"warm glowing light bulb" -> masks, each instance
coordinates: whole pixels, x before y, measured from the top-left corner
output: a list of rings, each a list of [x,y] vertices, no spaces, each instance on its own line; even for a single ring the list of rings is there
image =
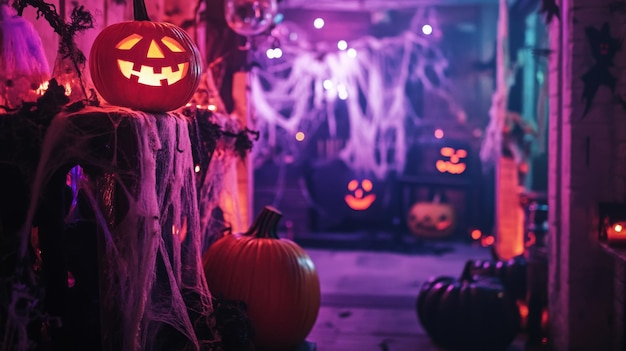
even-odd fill
[[[495,241],[495,238],[492,236],[482,237],[481,243],[483,247],[487,247],[493,245]]]
[[[44,95],[47,90],[49,86],[49,82],[48,81],[44,81],[46,82],[41,83],[37,89],[36,88],[36,93],[39,95]]]
[[[355,58],[357,55],[357,51],[353,48],[351,48],[347,50],[347,53],[348,57],[353,58]]]
[[[303,141],[305,139],[305,135],[304,133],[300,131],[295,134],[295,137],[297,141]]]
[[[482,234],[481,230],[475,229],[471,231],[471,237],[473,240],[477,240],[481,238]]]
[[[328,79],[327,79],[323,81],[323,85],[324,89],[328,90],[332,89],[334,85],[332,81]]]
[[[215,111],[217,110],[217,106],[213,104],[209,104],[207,107],[208,110],[211,111]]]
[[[422,26],[422,30],[423,34],[428,35],[432,34],[433,30],[432,26],[428,24],[426,24]]]
[[[620,224],[615,224],[614,227],[615,232],[622,232],[623,228],[624,227]]]
[[[346,50],[348,46],[347,42],[344,40],[340,40],[337,42],[337,46],[339,50]]]
[[[275,50],[271,49],[272,48],[266,50],[266,54],[267,58],[271,59],[275,58],[274,51]]]
[[[444,137],[444,133],[442,129],[436,129],[434,132],[434,134],[435,138],[440,139],[442,139]]]
[[[274,58],[281,58],[283,54],[282,50],[280,48],[276,48],[272,51],[274,51]]]
[[[321,18],[316,18],[313,23],[313,24],[316,29],[320,29],[324,27],[325,23],[323,19]]]
[[[195,165],[194,170],[196,173],[199,173],[201,169],[200,170],[200,165]]]

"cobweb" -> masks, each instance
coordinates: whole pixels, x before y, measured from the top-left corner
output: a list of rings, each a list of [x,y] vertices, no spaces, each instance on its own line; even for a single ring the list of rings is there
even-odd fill
[[[0,2],[0,104],[13,108],[20,105],[22,100],[33,101],[38,97],[33,90],[49,79],[49,67],[40,37],[32,24],[17,14],[15,10],[6,3]]]
[[[76,183],[81,204],[71,209],[66,219],[67,223],[91,211],[99,239],[101,285],[100,294],[102,330],[107,332],[102,336],[104,350],[143,350],[158,349],[166,339],[175,350],[207,350],[215,341],[212,299],[201,268],[201,249],[204,235],[201,230],[201,218],[198,206],[192,149],[188,128],[188,119],[175,113],[153,115],[116,107],[87,107],[77,112],[59,114],[48,128],[33,188],[33,197],[24,229],[21,233],[20,258],[25,259],[39,195],[48,184],[51,175],[77,165],[82,167],[81,177]]]
[[[330,138],[345,137],[346,141],[339,152],[339,156],[353,171],[370,173],[382,179],[391,171],[401,171],[404,167],[407,143],[406,129],[421,125],[421,118],[412,107],[411,102],[419,97],[407,94],[407,85],[421,83],[425,91],[446,101],[452,115],[463,121],[465,113],[450,95],[445,72],[449,63],[435,40],[418,35],[418,23],[433,23],[434,11],[417,10],[410,29],[395,37],[384,38],[364,37],[350,42],[350,48],[355,49],[356,55],[346,51],[317,49],[302,36],[297,40],[289,40],[289,34],[298,33],[297,25],[285,21],[275,29],[283,54],[281,59],[273,61],[261,69],[253,69],[251,76],[251,90],[255,111],[256,127],[261,133],[261,138],[253,151],[258,165],[278,151],[297,159],[304,156],[294,137],[298,131],[311,136],[320,128],[325,128]],[[345,111],[349,124],[348,131],[340,130],[340,117],[336,111]],[[393,155],[386,158],[380,155]]]

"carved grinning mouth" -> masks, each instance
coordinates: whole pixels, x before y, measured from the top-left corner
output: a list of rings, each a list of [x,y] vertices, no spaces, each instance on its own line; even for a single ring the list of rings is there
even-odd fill
[[[180,63],[175,66],[160,67],[160,73],[155,72],[155,67],[141,65],[139,71],[133,69],[134,63],[132,62],[118,59],[117,61],[120,72],[128,79],[135,75],[138,79],[138,83],[150,86],[155,86],[172,85],[179,81],[187,75],[189,67],[189,63]]]
[[[352,209],[357,210],[365,210],[369,208],[371,206],[375,199],[375,195],[373,194],[369,194],[364,197],[360,198],[350,195],[345,195],[344,200],[345,198],[345,201]]]

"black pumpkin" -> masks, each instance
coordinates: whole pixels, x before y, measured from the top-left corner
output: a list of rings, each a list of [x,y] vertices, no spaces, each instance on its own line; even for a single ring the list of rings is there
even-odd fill
[[[477,275],[477,276],[492,277],[498,278],[513,297],[518,300],[524,300],[526,296],[527,284],[527,260],[523,255],[519,255],[507,260],[468,260],[469,269],[472,276]]]
[[[470,274],[469,264],[466,264],[462,276],[458,278],[444,276],[432,278],[423,284],[418,295],[416,307],[418,319],[433,342],[442,347],[451,350],[504,350],[513,341],[519,330],[520,320],[519,310],[514,300],[496,278],[482,277],[475,277]]]

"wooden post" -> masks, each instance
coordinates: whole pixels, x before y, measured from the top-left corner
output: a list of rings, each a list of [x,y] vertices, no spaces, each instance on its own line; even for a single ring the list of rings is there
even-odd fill
[[[495,250],[500,259],[509,259],[524,252],[523,232],[523,216],[519,201],[519,182],[517,174],[517,166],[515,160],[502,156],[502,135],[508,112],[507,106],[509,85],[508,80],[510,73],[508,38],[508,5],[506,0],[499,0],[499,7],[497,34],[496,61],[496,91],[494,92],[493,105],[490,111],[494,126],[491,132],[496,134],[493,147],[497,148],[495,161],[496,201],[495,231],[496,235]]]
[[[524,215],[520,202],[519,181],[517,164],[514,159],[507,157],[501,157],[496,168],[496,219],[497,227],[496,252],[501,259],[509,259],[524,252],[523,221]]]
[[[236,232],[245,232],[251,223],[253,208],[253,167],[250,156],[249,155],[244,159],[239,159],[237,163],[237,184],[238,194],[237,198],[238,202],[238,216],[240,228],[232,228]],[[242,126],[251,127],[253,111],[250,99],[251,99],[249,81],[250,81],[249,72],[241,71],[234,74],[233,79],[233,94],[234,108],[233,113],[237,118]],[[235,226],[235,221],[232,225]]]

